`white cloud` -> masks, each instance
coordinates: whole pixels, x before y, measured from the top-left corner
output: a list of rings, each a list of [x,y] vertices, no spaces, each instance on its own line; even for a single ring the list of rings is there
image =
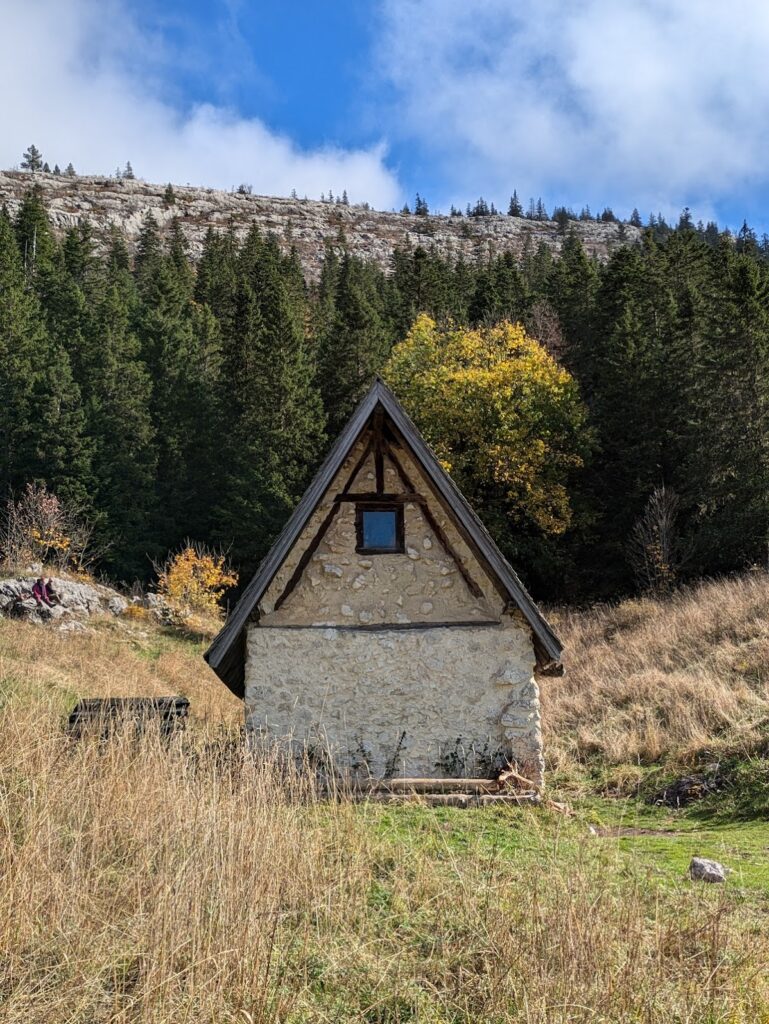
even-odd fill
[[[337,195],[346,189],[351,199],[387,209],[397,203],[401,194],[397,179],[386,166],[384,145],[351,151],[334,146],[304,151],[288,137],[271,131],[261,120],[241,117],[236,111],[211,104],[184,109],[163,94],[176,55],[167,51],[161,40],[142,32],[119,0],[5,0],[0,37],[0,166],[14,166],[29,143],[34,141],[50,164],[73,162],[80,173],[110,173],[129,159],[137,173],[146,179],[229,188],[246,181],[259,193],[286,195],[293,189],[314,198],[331,188]]]
[[[761,0],[533,0],[384,0],[380,71],[394,85],[398,99],[391,126],[440,161],[450,191],[469,199],[481,189],[488,197],[503,198],[515,186],[524,198],[541,194],[569,202],[595,201],[669,211],[690,203],[702,211],[725,199],[736,189],[766,183],[769,176],[769,74],[769,4]]]

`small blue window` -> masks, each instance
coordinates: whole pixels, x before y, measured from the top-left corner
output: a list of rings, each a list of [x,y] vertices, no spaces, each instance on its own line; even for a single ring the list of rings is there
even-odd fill
[[[359,552],[378,553],[403,552],[403,506],[385,507],[380,506],[374,507],[358,506],[357,524],[358,542],[357,548]]]

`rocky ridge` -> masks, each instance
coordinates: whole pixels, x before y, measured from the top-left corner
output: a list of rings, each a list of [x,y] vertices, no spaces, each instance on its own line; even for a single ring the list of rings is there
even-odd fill
[[[36,624],[59,622],[62,629],[83,628],[80,620],[99,614],[121,615],[129,605],[128,600],[111,588],[95,582],[81,582],[66,578],[57,577],[53,579],[53,589],[57,598],[52,606],[37,603],[31,593],[38,576],[31,575],[0,579],[0,616],[20,618]]]
[[[139,180],[10,171],[0,172],[0,201],[13,215],[32,183],[39,186],[55,230],[60,234],[87,217],[100,237],[114,224],[131,244],[137,240],[144,219],[150,212],[162,227],[178,218],[194,258],[200,255],[207,229],[230,230],[241,239],[254,222],[263,232],[275,234],[285,248],[295,247],[309,281],[318,279],[326,247],[343,243],[350,252],[389,271],[393,250],[400,246],[423,246],[446,258],[463,258],[469,262],[510,251],[520,257],[527,245],[535,250],[542,242],[558,254],[567,235],[552,221],[537,221],[502,215],[472,218],[435,215],[423,216],[370,210],[365,207],[294,198],[264,197],[190,186],[173,186],[174,202],[166,200],[166,187]],[[589,253],[604,261],[613,250],[638,238],[640,230],[628,224],[574,221],[569,223]]]

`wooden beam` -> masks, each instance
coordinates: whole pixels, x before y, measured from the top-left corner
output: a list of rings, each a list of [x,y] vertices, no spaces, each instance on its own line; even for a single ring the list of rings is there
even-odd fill
[[[361,456],[355,465],[342,490],[342,494],[349,492],[350,488],[354,482],[358,474],[365,464],[374,447],[374,440],[372,435],[369,440]]]
[[[365,504],[403,504],[411,502],[417,504],[424,504],[424,498],[415,492],[403,493],[342,492],[341,492],[332,499],[337,503],[350,502]]]
[[[374,444],[375,472],[376,492],[381,495],[384,491],[384,465],[383,448],[382,425],[382,411],[381,407],[377,407],[373,419],[373,434]]]
[[[471,594],[477,598],[484,598],[483,591],[470,574],[459,555],[454,549],[445,533],[436,520],[426,502],[423,502],[422,509],[425,519],[443,548],[455,562]],[[406,473],[394,452],[392,446],[388,444],[386,449],[388,456],[395,467],[399,477],[407,490],[412,492],[415,490],[414,485]]]
[[[277,611],[295,588],[305,569],[318,547],[341,506],[337,504],[333,504],[314,537],[303,554],[286,586],[275,602],[274,610]]]
[[[341,506],[336,500],[328,512],[315,535],[300,559],[294,571],[282,592],[277,599],[274,606],[275,612],[279,609],[296,587],[305,569],[321,542]],[[361,456],[356,463],[347,479],[340,496],[346,494],[372,451],[373,443],[373,436],[368,442]]]
[[[418,630],[426,630],[444,628],[498,627],[502,624],[500,619],[479,619],[478,620],[440,621],[417,621],[405,623],[395,622],[385,622],[373,624],[359,624],[353,625],[339,624],[300,625],[291,623],[285,624],[259,624],[259,628],[266,629],[279,629],[288,630],[315,629],[320,630],[331,629],[348,632],[364,632]]]

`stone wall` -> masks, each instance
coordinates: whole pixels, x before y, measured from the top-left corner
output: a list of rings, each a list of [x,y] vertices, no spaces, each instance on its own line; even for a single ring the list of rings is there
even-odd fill
[[[534,676],[534,656],[529,629],[509,616],[501,624],[372,631],[328,628],[271,628],[253,624],[248,633],[245,700],[247,725],[254,735],[292,743],[297,751],[305,748],[321,759],[329,753],[336,766],[379,778],[386,775],[437,777],[454,775],[489,776],[509,758],[539,786],[543,779],[538,691]]]
[[[384,492],[416,491],[422,500],[405,504],[405,554],[357,554],[353,503],[342,503],[295,586],[275,609],[303,556],[346,484],[353,493],[375,491],[374,456],[369,456],[351,481],[369,440],[365,436],[356,444],[265,594],[248,634],[245,693],[247,721],[253,732],[333,755],[336,765],[375,775],[490,775],[508,759],[516,761],[526,776],[541,784],[542,766],[538,692],[534,677],[535,659],[530,628],[519,613],[508,614],[504,598],[435,496],[410,453],[397,447],[395,455],[410,484],[407,489],[391,459],[384,458]],[[439,528],[437,536],[426,510]]]
[[[306,528],[266,592],[260,606],[260,621],[266,625],[364,625],[388,623],[402,624],[419,622],[480,621],[498,622],[506,602],[429,489],[422,474],[407,452],[399,449],[396,456],[419,494],[423,497],[450,546],[481,591],[482,597],[474,597],[452,554],[443,547],[418,503],[407,503],[404,510],[406,554],[360,555],[355,552],[354,504],[342,504],[304,572],[300,582],[276,612],[273,607],[332,506],[334,496],[342,490],[368,443],[365,436],[353,449]],[[374,467],[371,455],[348,488],[355,493],[374,491]],[[386,457],[384,469],[384,491],[397,492],[404,490],[393,464]]]
[[[176,201],[170,206],[165,199],[165,185],[104,177],[68,176],[13,171],[0,173],[0,206],[6,204],[13,215],[33,181],[40,187],[55,230],[61,233],[87,217],[95,228],[97,238],[113,224],[126,234],[129,244],[136,241],[147,213],[151,213],[162,228],[177,217],[194,257],[199,257],[207,229],[232,230],[238,238],[244,237],[252,223],[275,235],[286,249],[295,248],[309,280],[318,280],[327,245],[338,245],[341,235],[350,252],[390,272],[394,248],[405,245],[429,247],[444,257],[472,262],[509,251],[520,256],[527,245],[535,249],[542,242],[558,254],[566,236],[554,222],[541,222],[501,215],[474,219],[432,215],[425,217],[298,199],[245,195],[200,187],[174,186]],[[588,253],[604,260],[614,249],[637,241],[641,232],[631,225],[574,221],[569,226],[582,241]]]

